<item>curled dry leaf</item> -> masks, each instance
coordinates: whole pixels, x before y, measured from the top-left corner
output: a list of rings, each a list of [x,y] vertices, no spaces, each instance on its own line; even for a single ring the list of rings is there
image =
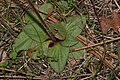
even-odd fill
[[[120,16],[116,13],[114,12],[112,15],[113,19],[112,20],[113,26],[112,27],[115,32],[120,33],[119,31],[120,25]]]
[[[116,13],[114,12],[112,15],[112,19],[109,19],[102,16],[101,18],[100,16],[100,23],[102,32],[105,34],[111,29],[111,28],[115,31],[113,32],[120,33],[120,16]]]
[[[102,32],[105,34],[110,30],[110,25],[108,24],[112,22],[108,19],[104,17],[100,17],[100,23]]]

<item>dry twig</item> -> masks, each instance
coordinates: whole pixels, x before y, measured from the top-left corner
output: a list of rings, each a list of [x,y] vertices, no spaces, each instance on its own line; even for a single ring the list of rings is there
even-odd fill
[[[84,43],[85,45],[89,43],[90,44],[95,44],[84,37],[80,35],[76,38],[79,40],[79,41]],[[93,50],[95,51],[91,51],[89,52],[95,55],[95,56],[99,58],[99,59],[103,57],[102,54],[101,54],[97,51]],[[105,62],[112,70],[113,68],[113,64],[105,58]],[[92,47],[92,49],[93,49],[93,48]]]

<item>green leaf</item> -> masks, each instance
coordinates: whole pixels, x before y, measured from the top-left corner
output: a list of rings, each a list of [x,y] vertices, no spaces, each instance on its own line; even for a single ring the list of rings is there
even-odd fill
[[[15,41],[15,45],[14,43],[13,47],[15,50],[17,52],[21,50],[27,50],[31,48],[35,48],[36,46],[41,45],[41,43],[45,41],[47,38],[48,40],[48,35],[46,34],[42,28],[42,26],[38,21],[34,13],[27,12],[29,13],[27,14],[26,15],[26,21],[27,23],[24,28],[23,32],[21,32]]]
[[[81,57],[85,54],[84,50],[79,51],[69,54],[69,48],[73,48],[80,47],[80,43],[78,46],[78,41],[75,39],[77,35],[79,35],[82,31],[82,29],[85,23],[85,19],[87,18],[77,16],[75,17],[70,17],[66,19],[66,23],[62,22],[56,23],[49,26],[56,38],[64,41],[62,41],[55,43],[53,47],[49,47],[49,43],[50,45],[51,41],[45,41],[50,38],[48,36],[44,30],[43,28],[42,30],[42,25],[38,22],[36,16],[34,16],[34,13],[32,14],[34,18],[33,18],[28,15],[27,15],[26,19],[27,21],[27,25],[25,25],[23,32],[20,33],[20,34],[15,41],[15,45],[14,43],[13,48],[17,52],[21,50],[26,50],[35,48],[33,49],[37,50],[32,54],[31,58],[36,59],[41,58],[48,57],[48,61],[50,65],[54,70],[55,71],[59,73],[60,72],[63,70],[65,65],[67,61],[68,56],[73,57],[77,59]],[[11,53],[11,58],[15,58],[16,57],[15,53]]]
[[[65,40],[67,32],[64,26],[65,25],[60,22],[56,23],[55,23],[49,26],[49,27],[56,38],[60,40]]]
[[[76,51],[69,54],[69,57],[72,57],[76,59],[81,59],[85,56],[83,55],[87,52],[84,50],[78,50],[80,51]],[[73,46],[69,48],[71,49],[69,50],[74,49],[78,47],[82,47],[83,45],[80,43],[77,44]]]
[[[22,31],[15,41],[15,44],[13,44],[13,47],[16,52],[20,51],[21,50],[27,50],[27,49],[35,47],[35,43],[37,42],[35,42],[30,38],[23,32]]]
[[[16,59],[17,55],[18,54],[14,51],[12,51],[9,56],[9,58],[14,59]]]
[[[60,8],[61,9],[65,11],[69,9],[69,7],[67,1],[59,1],[58,4]]]
[[[42,46],[43,53],[46,57],[49,53],[48,52],[49,48],[49,44],[53,41],[51,40],[49,40],[44,42],[43,41]]]
[[[43,27],[43,26],[39,21],[35,13],[31,12],[28,12],[26,15],[26,20],[27,24],[25,26],[24,31],[28,36],[34,40],[39,41],[37,42],[42,42],[49,38],[44,28]]]
[[[30,55],[30,56],[31,59],[36,60],[41,58],[38,58],[39,51],[38,50],[34,52]]]
[[[28,36],[33,40],[37,41],[38,42],[44,42],[47,38],[48,40],[48,35],[38,26],[41,26],[36,24],[36,23],[30,23],[26,25],[24,29],[24,31],[27,35]]]
[[[0,63],[0,67],[6,68],[9,64],[8,65],[8,61],[3,61],[5,62]]]
[[[36,50],[36,52],[33,52],[32,56],[30,57],[33,59],[42,58],[47,57],[49,48],[49,44],[51,43],[51,40],[50,40],[43,42],[41,47],[40,45]]]
[[[64,46],[70,46],[75,45],[78,41],[77,42],[76,38],[82,31],[86,22],[86,17],[84,16],[79,17],[81,16],[72,16],[74,17],[70,17],[66,18],[66,23],[65,28],[67,32],[67,35],[66,40],[65,40],[62,42],[60,43]]]
[[[48,17],[48,15],[45,15],[48,14],[48,13],[53,11],[53,5],[49,3],[44,3],[44,4],[40,6],[39,10],[45,13],[45,14],[41,14],[43,13],[40,14],[42,17],[44,19]]]
[[[69,48],[65,47],[63,47],[58,43],[59,44],[55,44],[54,47],[50,48],[48,54],[49,52],[48,56],[48,60],[50,65],[54,70],[54,71],[58,73],[62,71],[64,68],[65,64],[66,64],[69,51]]]
[[[79,42],[72,36],[68,35],[67,35],[65,40],[62,42],[61,43],[62,46],[66,46],[67,47],[73,46]]]
[[[72,16],[74,17],[70,17],[66,19],[66,24],[65,28],[67,31],[69,36],[70,35],[74,37],[78,36],[82,31],[86,22],[86,17],[84,16],[79,17],[81,16]]]

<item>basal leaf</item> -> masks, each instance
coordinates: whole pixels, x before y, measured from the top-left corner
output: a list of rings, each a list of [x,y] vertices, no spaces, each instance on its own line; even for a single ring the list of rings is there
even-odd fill
[[[82,17],[78,16],[72,16],[74,17],[70,17],[66,19],[66,26],[65,27],[68,33],[68,35],[70,35],[74,37],[78,36],[82,31],[86,22],[86,20],[85,16],[80,16]]]
[[[36,14],[32,12],[28,12],[26,15],[26,20],[27,24],[25,26],[24,31],[28,36],[34,40],[41,42],[46,41],[44,40],[48,39],[48,36],[44,29],[42,24],[41,24],[36,16]]]
[[[48,37],[46,33],[39,27],[40,26],[35,23],[30,23],[26,25],[24,29],[24,32],[32,39],[38,42],[44,42]]]
[[[42,43],[42,49],[45,56],[46,56],[50,53],[48,53],[50,42],[51,44],[52,40],[49,40]]]
[[[72,57],[76,59],[80,59],[83,58],[83,57],[86,52],[85,50],[78,50],[80,51],[71,52],[69,55],[69,57]],[[71,47],[69,48],[72,49],[73,49],[77,47],[82,47],[82,45],[83,44],[79,43]]]
[[[55,35],[56,38],[60,40],[65,40],[67,32],[64,26],[65,25],[60,22],[56,22],[58,23],[55,23],[49,26],[49,27],[54,35]]]
[[[32,55],[31,58],[35,59],[44,57],[44,56],[48,57],[48,61],[50,65],[54,70],[54,71],[59,73],[60,72],[63,70],[65,65],[67,61],[68,56],[73,57],[76,59],[82,58],[85,53],[85,51],[83,50],[75,52],[69,54],[69,49],[73,49],[74,48],[79,47],[82,45],[77,43],[79,42],[76,40],[76,36],[78,36],[82,31],[84,25],[86,21],[86,18],[84,16],[80,17],[78,16],[66,18],[66,22],[62,22],[56,23],[50,26],[49,26],[51,30],[57,39],[61,40],[60,42],[56,42],[52,47],[49,47],[49,45],[51,42],[51,40],[45,41],[50,38],[48,36],[44,30],[43,28],[42,30],[42,25],[38,22],[36,16],[35,17],[33,12],[32,17],[29,16],[32,16],[28,14],[26,18],[27,23],[24,28],[22,32],[20,34],[15,41],[15,44],[13,46],[14,50],[17,52],[21,50],[26,50],[34,48],[35,50]],[[14,59],[14,56],[10,56],[13,57]],[[11,55],[13,55],[12,53]]]
[[[27,50],[27,49],[35,47],[36,44],[37,46],[37,43],[30,38],[23,32],[22,31],[15,41],[13,45],[14,50],[17,52],[21,50]]]
[[[67,34],[66,41],[65,39],[62,43],[61,41],[62,45],[67,46],[71,46],[77,43],[78,41],[75,39],[82,31],[86,22],[86,17],[84,16],[79,17],[81,16],[72,16],[74,17],[70,17],[66,18],[65,28],[67,32]]]
[[[41,11],[45,13],[46,14],[41,14],[43,13],[40,14],[42,17],[44,19],[48,17],[48,15],[45,15],[48,14],[53,11],[53,5],[49,3],[44,3],[46,4],[41,5],[39,9]]]
[[[49,38],[48,36],[42,27],[42,24],[39,22],[34,13],[30,12],[27,12],[26,17],[26,23],[27,23],[23,29],[23,32],[21,32],[15,41],[13,47],[16,52],[19,52],[21,50],[27,50],[33,48],[35,48],[39,46],[43,46],[42,45],[41,43],[45,41],[45,40]],[[38,51],[37,53],[39,54]]]
[[[59,1],[58,4],[61,10],[65,11],[69,11],[67,10],[71,7],[69,7],[67,1]]]
[[[55,47],[50,48],[48,54],[48,58],[50,66],[54,69],[54,71],[59,73],[60,72],[63,70],[66,63],[69,51],[70,50],[66,47],[62,47],[59,43],[55,45],[53,46]]]
[[[47,57],[49,48],[49,44],[53,41],[49,40],[48,41],[42,42],[41,45],[39,45],[36,49],[36,51],[32,53],[31,58],[34,59],[43,58]]]
[[[68,35],[67,35],[65,40],[62,42],[61,43],[62,46],[66,46],[67,47],[73,46],[79,42],[72,36]]]

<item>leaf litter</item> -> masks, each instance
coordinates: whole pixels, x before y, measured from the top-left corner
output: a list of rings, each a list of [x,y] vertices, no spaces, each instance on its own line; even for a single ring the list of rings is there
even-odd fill
[[[49,57],[41,56],[41,46],[37,46],[37,48],[34,44],[30,44],[34,46],[25,47],[23,50],[23,47],[19,48],[17,51],[17,55],[16,57],[13,53],[14,56],[11,55],[11,57],[7,58],[9,62],[9,66],[8,64],[4,64],[5,69],[0,69],[1,70],[8,71],[12,72],[13,75],[18,69],[18,75],[14,76],[12,76],[8,73],[6,73],[6,77],[4,73],[0,75],[2,77],[1,75],[4,75],[4,78],[7,77],[12,78],[22,78],[20,79],[29,78],[26,76],[30,76],[29,80],[30,79],[32,79],[31,77],[33,77],[33,79],[44,79],[44,80],[51,79],[61,79],[59,80],[68,79],[73,79],[78,80],[83,79],[94,79],[98,80],[103,79],[109,79],[119,80],[119,73],[120,67],[119,69],[118,59],[120,58],[113,57],[113,55],[117,56],[118,53],[119,55],[119,47],[116,46],[119,45],[117,41],[113,42],[112,42],[105,44],[108,47],[103,46],[103,44],[98,46],[90,47],[85,50],[88,53],[78,59],[78,55],[77,58],[69,56],[68,60],[69,60],[66,64],[63,71],[58,74],[52,69],[48,63],[47,58]],[[87,1],[82,1],[80,2],[76,0],[74,1],[77,2],[77,9],[75,5],[72,1],[67,2],[71,5],[66,5],[70,8],[67,8],[68,10],[64,10],[60,15],[59,10],[60,9],[57,9],[55,5],[53,5],[56,10],[52,12],[51,11],[47,13],[49,15],[47,19],[45,15],[45,21],[49,21],[45,23],[47,23],[50,22],[48,25],[51,25],[50,17],[58,21],[52,21],[52,25],[55,22],[57,22],[61,20],[61,18],[65,21],[64,17],[66,17],[62,14],[67,14],[67,18],[69,16],[71,16],[78,15],[81,11],[83,16],[84,14],[88,13],[84,11],[88,10],[89,18],[94,22],[89,25],[88,26],[89,30],[90,31],[86,31],[83,29],[82,28],[83,31],[80,36],[82,36],[80,43],[82,42],[85,47],[90,46],[88,45],[100,44],[96,42],[103,42],[104,43],[103,39],[101,37],[101,31],[99,30],[99,26],[96,21],[95,15],[92,7],[90,6],[93,5],[91,2]],[[111,40],[117,37],[119,37],[120,23],[119,13],[114,12],[112,13],[111,11],[111,18],[104,17],[104,15],[108,15],[105,11],[109,10],[105,7],[107,7],[102,0],[99,1],[95,0],[96,9],[100,11],[99,15],[102,16],[100,21],[102,32],[105,33],[104,38],[106,41],[110,39]],[[9,54],[10,53],[12,49],[11,48],[12,44],[9,46],[7,46],[8,50],[4,49],[7,47],[3,43],[2,47],[6,52],[7,50]],[[32,54],[38,54],[33,56],[36,60],[33,60],[28,57],[29,53]],[[39,36],[33,36],[35,37],[30,39],[35,40],[36,40],[35,44],[40,41],[38,37]],[[46,0],[46,2],[43,1],[43,2],[36,1],[37,5],[43,4],[42,5],[48,1]],[[109,55],[105,55],[105,57],[102,62],[103,54],[105,52]],[[112,66],[111,65],[111,62],[114,69],[114,71],[112,68],[112,72],[108,67]],[[69,9],[71,9],[72,6],[74,10],[73,11],[69,13]],[[95,32],[91,34],[91,36],[85,34],[90,32]],[[87,5],[88,9],[84,8],[79,8]],[[43,42],[44,39],[49,40],[49,38],[44,36],[42,37],[46,37],[42,40]],[[6,32],[1,32],[0,34],[4,35],[4,33],[9,34]],[[113,3],[112,5],[117,9],[116,5]],[[113,47],[113,51],[111,51],[109,47]],[[74,49],[79,47],[81,46],[75,46],[77,47],[70,48]],[[32,36],[34,35],[29,32],[31,37]],[[103,6],[103,8],[102,8],[99,5],[104,5]],[[39,35],[39,33],[35,33],[35,35]],[[110,32],[111,30],[116,33],[114,33]],[[53,67],[58,68],[54,65],[53,63]],[[45,45],[43,48],[47,48]],[[13,57],[13,60],[9,59]],[[9,38],[10,36],[8,35],[7,37]],[[4,38],[2,35],[1,37],[4,39]],[[70,45],[66,43],[66,45],[68,45],[69,46]],[[60,55],[63,55],[59,53],[57,53]],[[5,26],[5,25],[2,24],[2,26]],[[57,49],[53,50],[56,51],[57,51]],[[25,39],[27,38],[29,37],[25,37]],[[19,71],[21,72],[19,75]],[[98,5],[97,3],[99,3],[100,4]],[[12,71],[8,70],[11,69]],[[106,0],[106,4],[107,2],[107,0]],[[13,26],[17,27],[14,25],[13,25]],[[22,26],[21,29],[23,29]],[[31,32],[34,33],[34,31]],[[16,39],[18,38],[16,37],[15,37]],[[25,54],[28,53],[28,55]],[[60,5],[61,1],[59,4]],[[63,12],[66,11],[65,13]],[[68,12],[69,14],[66,13]],[[1,28],[4,29],[3,27]],[[77,36],[72,36],[75,37]],[[85,38],[84,40],[82,39]],[[110,66],[106,66],[109,65],[110,65]],[[106,61],[107,59],[107,63]],[[118,2],[119,0],[118,1],[116,0]]]
[[[114,32],[118,33],[119,35],[120,33],[119,29],[120,31],[120,15],[118,13],[114,12],[112,14],[112,18],[110,19],[106,18],[102,16],[101,18],[100,16],[101,23],[100,21],[101,27],[102,32],[106,34],[111,28],[115,31]]]

